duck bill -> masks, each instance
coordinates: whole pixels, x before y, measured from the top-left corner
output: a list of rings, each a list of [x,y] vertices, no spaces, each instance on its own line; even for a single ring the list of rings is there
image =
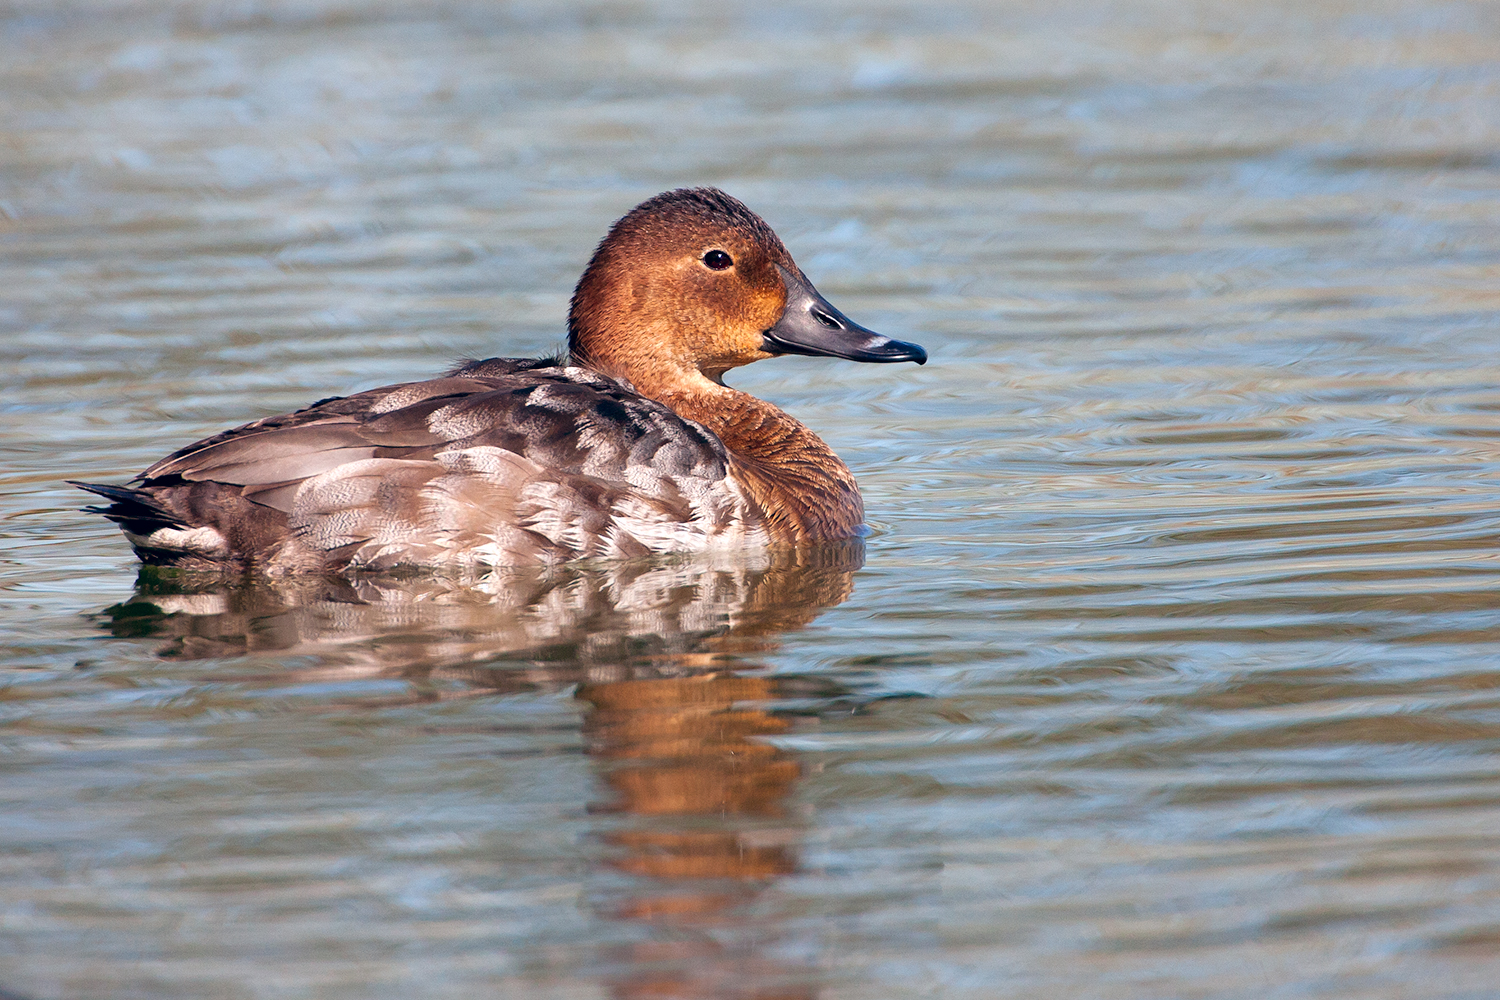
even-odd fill
[[[886,363],[910,361],[925,365],[928,353],[918,345],[892,339],[862,327],[850,320],[828,302],[801,274],[778,264],[787,292],[786,308],[778,322],[763,333],[764,351],[775,354],[796,354],[834,357],[863,362]]]

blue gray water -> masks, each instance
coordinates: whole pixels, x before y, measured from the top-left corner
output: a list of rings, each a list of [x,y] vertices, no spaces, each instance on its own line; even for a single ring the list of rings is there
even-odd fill
[[[1383,3],[594,5],[93,0],[11,0],[0,22],[0,989],[21,998],[729,997],[734,998],[1488,998],[1500,980],[1500,24],[1492,4]],[[120,481],[193,438],[323,397],[435,373],[459,356],[534,355],[557,347],[570,286],[610,220],[660,189],[720,184],[764,214],[827,297],[859,322],[931,349],[926,368],[781,358],[730,377],[816,427],[861,478],[874,533],[862,547],[507,574],[474,588],[430,579],[254,584],[138,576],[127,546],[61,479]]]

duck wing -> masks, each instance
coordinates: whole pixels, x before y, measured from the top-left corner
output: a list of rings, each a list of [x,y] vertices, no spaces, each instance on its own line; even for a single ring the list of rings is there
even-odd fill
[[[497,359],[469,364],[442,378],[369,390],[235,428],[185,447],[149,467],[132,486],[94,489],[114,502],[100,512],[120,522],[147,561],[244,566],[279,571],[382,569],[400,565],[443,566],[518,565],[586,557],[632,557],[654,551],[697,550],[753,527],[758,516],[727,474],[728,456],[721,441],[701,426],[615,382],[584,369],[540,366],[535,362]]]

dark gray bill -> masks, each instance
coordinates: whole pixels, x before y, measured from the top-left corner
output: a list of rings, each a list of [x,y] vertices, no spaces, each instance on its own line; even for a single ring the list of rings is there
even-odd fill
[[[919,345],[891,339],[855,324],[835,308],[802,276],[778,264],[787,290],[787,303],[783,315],[773,327],[763,333],[765,350],[772,353],[829,356],[864,362],[884,363],[910,361],[925,365],[927,354]]]

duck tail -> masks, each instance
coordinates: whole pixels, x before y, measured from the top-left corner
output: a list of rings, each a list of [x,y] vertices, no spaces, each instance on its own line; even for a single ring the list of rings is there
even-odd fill
[[[119,525],[132,534],[147,536],[159,528],[187,528],[188,524],[148,492],[131,487],[68,481],[68,484],[103,497],[112,502],[107,506],[92,506],[84,508],[87,512],[100,514]]]

